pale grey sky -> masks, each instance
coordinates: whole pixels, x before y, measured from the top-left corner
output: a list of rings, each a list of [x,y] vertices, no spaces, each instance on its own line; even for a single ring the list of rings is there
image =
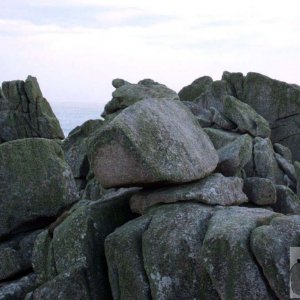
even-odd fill
[[[118,77],[133,82],[146,78],[152,78],[178,91],[182,87],[200,76],[209,75],[216,79],[220,78],[224,70],[241,72],[256,71],[284,81],[300,84],[300,0],[272,1],[266,0],[238,1],[234,0],[186,1],[154,0],[148,1],[134,0],[0,0],[0,50],[1,64],[0,81],[19,79],[25,79],[28,74],[38,77],[44,96],[52,103],[65,102],[99,103],[100,110],[111,97],[111,79]]]

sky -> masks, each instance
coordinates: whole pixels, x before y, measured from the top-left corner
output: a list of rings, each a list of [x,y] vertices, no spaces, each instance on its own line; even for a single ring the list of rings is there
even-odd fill
[[[283,81],[300,84],[300,0],[272,1],[264,0],[238,1],[234,0],[214,1],[125,0],[0,0],[0,81],[24,79],[30,74],[37,77],[44,95],[50,103],[74,103],[99,105],[99,112],[103,109],[104,104],[110,100],[113,89],[111,85],[112,78],[122,78],[134,83],[144,78],[151,78],[164,84],[178,92],[181,88],[201,76],[208,75],[220,80],[223,71],[258,72]]]

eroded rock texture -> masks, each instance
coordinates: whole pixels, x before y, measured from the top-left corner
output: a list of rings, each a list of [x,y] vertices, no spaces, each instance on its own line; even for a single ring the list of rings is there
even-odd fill
[[[290,280],[289,247],[300,247],[300,163],[294,160],[300,158],[299,145],[299,87],[278,81],[256,73],[244,74],[224,72],[221,80],[214,81],[208,76],[200,77],[178,93],[148,78],[134,85],[120,78],[111,82],[116,89],[103,114],[105,120],[90,120],[75,128],[62,143],[52,140],[60,137],[56,121],[42,96],[36,80],[30,76],[25,82],[19,81],[4,83],[0,95],[0,207],[0,299],[28,300],[53,299],[158,300],[189,299],[198,300],[289,299]],[[292,279],[293,287],[300,285],[299,269]]]
[[[13,81],[3,82],[2,87],[2,91],[0,94],[0,143],[17,139],[35,137],[41,137],[51,139],[63,139],[64,135],[59,123],[46,99],[43,96],[36,78],[29,75],[25,81]]]

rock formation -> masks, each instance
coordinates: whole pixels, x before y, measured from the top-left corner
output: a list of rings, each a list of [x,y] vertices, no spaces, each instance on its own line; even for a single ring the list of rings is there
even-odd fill
[[[75,128],[63,142],[56,140],[62,137],[59,124],[42,94],[35,78],[29,77],[25,82],[17,81],[2,84],[0,103],[0,299],[50,300],[55,299],[156,300],[179,299],[289,299],[289,247],[300,247],[300,161],[300,122],[300,87],[278,81],[256,73],[243,74],[224,72],[221,80],[214,81],[208,76],[200,77],[177,93],[161,84],[149,79],[132,84],[122,79],[114,79],[113,99],[105,106],[104,120],[90,120]]]

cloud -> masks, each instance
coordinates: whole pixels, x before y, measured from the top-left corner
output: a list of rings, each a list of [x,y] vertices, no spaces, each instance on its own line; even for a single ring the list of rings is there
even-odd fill
[[[300,45],[298,12],[295,1],[289,0],[284,3],[254,0],[250,2],[245,2],[229,0],[225,2],[213,0],[203,3],[175,1],[146,1],[128,0],[125,5],[123,0],[53,0],[49,1],[33,0],[5,0],[0,2],[0,44],[1,68],[0,81],[16,79],[23,79],[29,74],[37,76],[46,97],[51,101],[99,102],[99,111],[111,97],[111,80],[117,76],[135,82],[145,77],[149,77],[166,84],[177,91],[183,86],[200,76],[207,75],[219,79],[223,70],[236,71],[257,71],[287,81],[296,82],[300,76]]]

